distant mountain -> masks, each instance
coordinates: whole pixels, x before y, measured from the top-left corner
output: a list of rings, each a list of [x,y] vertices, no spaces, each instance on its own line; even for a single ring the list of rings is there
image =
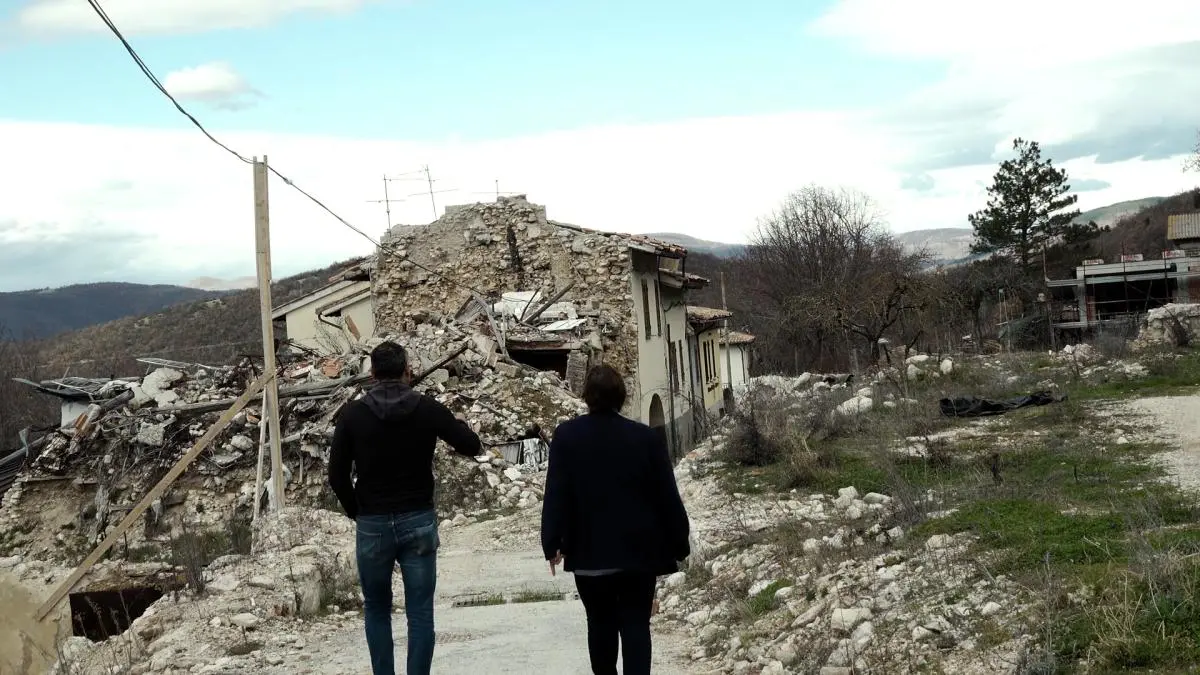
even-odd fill
[[[942,264],[957,264],[984,257],[970,253],[970,247],[974,239],[973,230],[969,228],[938,228],[909,231],[895,234],[896,239],[912,252],[923,247],[928,250],[936,262]],[[1112,226],[1122,219],[1160,204],[1169,199],[1165,197],[1151,197],[1141,199],[1125,201],[1081,212],[1074,222],[1083,223],[1094,221],[1101,227]]]
[[[971,257],[970,248],[974,239],[973,229],[969,228],[937,228],[931,229],[917,230],[894,234],[895,238],[909,251],[927,250],[936,262],[958,261]]]
[[[187,282],[184,286],[192,288],[211,291],[239,290],[258,286],[256,277],[247,276],[228,279],[209,277],[200,277]]]
[[[1166,201],[1168,197],[1149,197],[1140,199],[1121,202],[1083,212],[1076,218],[1074,222],[1085,223],[1093,221],[1102,227],[1114,225],[1122,218],[1133,214]]]
[[[0,335],[0,339],[44,338],[61,333],[126,317],[147,314],[181,303],[212,299],[223,293],[171,285],[149,285],[129,283],[92,283],[55,288],[0,293],[0,325],[8,331],[8,335]]]
[[[256,288],[230,292],[207,292],[184,288],[202,300],[178,303],[59,334],[37,343],[42,363],[55,365],[60,371],[69,366],[72,374],[82,376],[137,372],[142,366],[134,361],[134,357],[149,356],[199,363],[234,363],[244,353],[261,353],[261,339],[259,294]],[[272,283],[273,304],[278,307],[330,283],[332,276],[356,261],[348,260],[320,269],[277,280]]]
[[[676,233],[651,233],[646,236],[670,243],[685,247],[690,251],[710,254],[720,258],[726,258],[736,256],[747,247],[743,244],[729,244],[704,240],[684,234]]]

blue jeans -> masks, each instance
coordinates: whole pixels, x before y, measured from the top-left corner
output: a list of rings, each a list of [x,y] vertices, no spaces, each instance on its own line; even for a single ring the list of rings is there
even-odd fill
[[[362,515],[357,518],[356,554],[360,581],[364,598],[365,632],[374,675],[394,675],[394,647],[391,622],[393,568],[398,562],[403,580],[408,635],[407,675],[426,675],[430,672],[435,643],[433,605],[436,582],[436,552],[440,543],[435,510],[417,512],[382,515]]]

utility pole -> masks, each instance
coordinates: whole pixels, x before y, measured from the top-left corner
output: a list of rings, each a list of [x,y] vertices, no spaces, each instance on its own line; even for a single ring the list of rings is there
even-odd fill
[[[260,294],[260,313],[264,358],[264,373],[272,375],[276,372],[275,344],[272,317],[268,182],[268,171],[267,156],[260,161],[255,156],[253,164],[257,275]],[[274,512],[284,507],[284,491],[277,379],[272,376],[263,391],[263,417],[259,424],[268,424],[271,461],[271,472],[270,507]],[[259,457],[260,468],[265,448],[260,444]],[[256,506],[261,493],[261,487],[256,485]]]
[[[432,220],[436,221],[438,217],[436,202],[434,194],[433,183],[434,182],[431,176],[430,170],[427,164],[423,168],[429,189],[429,195],[431,200],[431,204],[433,212]]]

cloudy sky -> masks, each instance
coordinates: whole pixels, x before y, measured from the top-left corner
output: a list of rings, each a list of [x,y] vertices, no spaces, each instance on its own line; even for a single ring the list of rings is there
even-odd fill
[[[984,188],[1015,135],[1033,139],[1070,172],[1082,209],[1194,187],[1200,176],[1180,171],[1200,121],[1200,1],[1164,0],[1101,4],[1072,0],[1012,0],[1002,4],[941,0],[757,0],[745,3],[515,0],[100,0],[110,16],[169,90],[221,140],[244,155],[268,155],[273,166],[374,237],[384,231],[383,176],[388,174],[393,223],[429,222],[434,211],[418,170],[430,166],[438,205],[491,199],[496,191],[526,193],[555,219],[608,230],[681,232],[717,241],[744,242],[762,216],[790,191],[809,183],[855,187],[876,197],[895,231],[966,225],[966,216],[984,203]],[[254,274],[252,170],[203,137],[155,90],[83,0],[0,0],[0,219],[0,291],[100,280],[183,282],[203,276],[236,277]],[[291,274],[371,250],[368,244],[277,179],[269,187],[275,276]]]

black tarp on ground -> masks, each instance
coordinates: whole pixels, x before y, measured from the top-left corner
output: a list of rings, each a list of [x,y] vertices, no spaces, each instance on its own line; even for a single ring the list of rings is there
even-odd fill
[[[940,400],[939,405],[943,415],[953,417],[975,417],[1001,414],[1024,407],[1041,406],[1066,400],[1066,394],[1056,394],[1046,391],[1040,391],[1026,395],[1003,400],[994,400],[975,397],[960,397],[952,399],[946,398]]]

